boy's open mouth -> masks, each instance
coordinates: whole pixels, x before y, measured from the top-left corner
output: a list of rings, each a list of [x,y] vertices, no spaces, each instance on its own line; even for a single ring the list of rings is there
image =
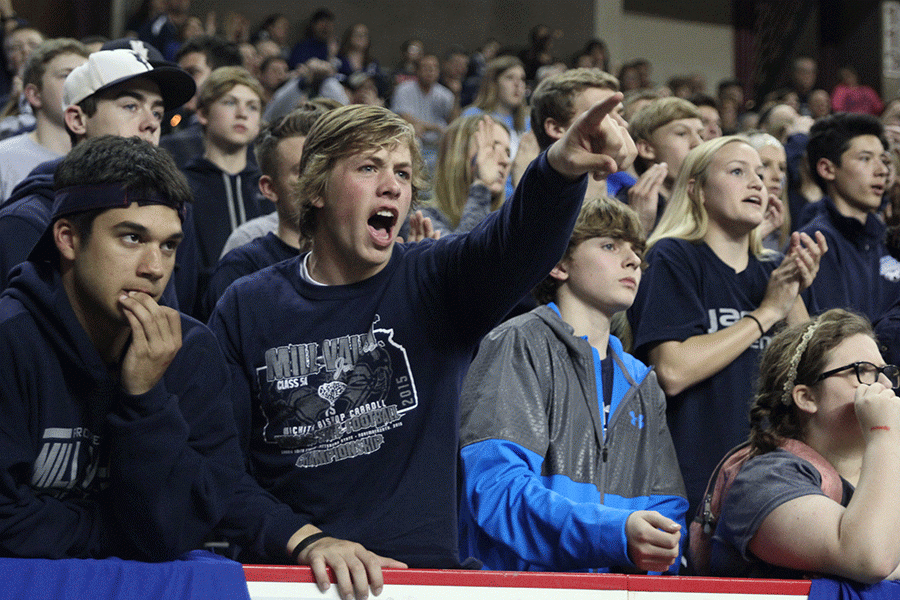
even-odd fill
[[[394,211],[387,209],[381,209],[368,219],[367,223],[374,238],[379,242],[384,243],[388,243],[391,239],[393,229],[397,221],[397,216]]]

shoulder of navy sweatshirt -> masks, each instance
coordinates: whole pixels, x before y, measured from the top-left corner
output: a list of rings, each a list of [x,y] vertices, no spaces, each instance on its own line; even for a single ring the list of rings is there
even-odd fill
[[[8,274],[13,267],[26,259],[31,250],[43,233],[50,221],[54,194],[53,185],[56,168],[63,159],[59,158],[38,165],[25,179],[16,186],[8,199],[0,207],[0,289],[5,288],[9,281]]]
[[[244,276],[250,274],[277,263],[298,256],[298,250],[287,244],[274,232],[270,232],[264,236],[252,240],[246,244],[233,249],[221,258],[211,277],[204,302],[203,318],[208,318],[217,301],[231,283]]]
[[[889,253],[885,240],[886,226],[875,214],[869,214],[865,222],[841,214],[832,200],[827,197],[821,201],[814,218],[797,230],[812,235],[819,230],[825,237],[829,247],[828,252],[823,255],[817,276],[808,290],[815,302],[816,310],[821,311],[837,307],[853,309],[866,315],[874,324],[900,299],[900,263]]]

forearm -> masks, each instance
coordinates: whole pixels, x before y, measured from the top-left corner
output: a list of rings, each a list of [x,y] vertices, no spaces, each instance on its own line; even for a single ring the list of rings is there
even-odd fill
[[[312,535],[316,535],[323,532],[322,530],[311,524],[305,524],[299,529],[295,531],[287,541],[285,549],[288,555],[293,555],[297,546],[307,538]]]
[[[639,220],[645,236],[649,236],[655,227],[656,223],[656,216],[657,212],[654,208],[648,207],[647,205],[640,207],[639,214]]]
[[[530,130],[523,134],[520,140],[519,146],[513,161],[511,169],[511,178],[514,187],[517,186],[529,164],[540,154],[540,149],[535,134]]]
[[[666,341],[658,344],[649,351],[649,361],[655,366],[661,386],[667,395],[671,397],[715,375],[727,367],[762,336],[759,325],[750,317],[743,317],[732,325],[710,334],[704,334],[691,337],[682,342]],[[775,323],[758,316],[762,329],[767,330]],[[757,310],[749,314],[756,316]]]
[[[653,455],[646,457],[653,469],[653,482],[648,492],[648,502],[643,510],[654,510],[680,524],[685,535],[687,534],[687,526],[693,515],[687,515],[688,503],[675,448],[666,418],[666,398],[659,389],[659,397],[656,403],[656,419],[659,424],[656,434],[656,441]]]
[[[470,187],[466,203],[463,208],[459,224],[454,233],[464,233],[470,231],[488,215],[491,211],[492,196],[490,190],[480,182],[476,182]]]
[[[897,570],[900,563],[900,538],[896,535],[900,527],[900,512],[896,509],[900,501],[900,432],[886,431],[868,444],[865,452],[859,482],[840,522],[839,533],[839,544],[843,561],[855,578],[864,581],[878,581],[889,576]]]
[[[448,241],[463,247],[450,250],[450,256],[457,264],[448,264],[445,277],[453,303],[451,315],[455,322],[469,331],[478,332],[479,338],[503,318],[515,304],[545,276],[561,258],[569,239],[585,191],[586,180],[568,181],[549,166],[542,155],[529,168],[511,200],[504,203],[499,210],[492,212],[468,234]]]
[[[239,444],[231,402],[230,379],[227,366],[215,339],[206,327],[181,317],[183,323],[182,346],[160,381],[148,392],[139,396],[121,395],[107,419],[111,454],[111,474],[115,482],[116,510],[121,522],[134,532],[134,543],[149,556],[158,560],[173,557],[202,543],[229,508],[245,471],[244,460]]]
[[[399,112],[400,116],[414,127],[417,133],[421,135],[422,133],[430,131],[442,132],[444,127],[439,124],[428,122],[428,121],[418,118],[408,112]]]
[[[251,555],[283,563],[290,562],[291,552],[298,541],[319,530],[303,517],[293,512],[289,507],[261,488],[257,482],[248,474],[244,474],[238,484],[234,497],[217,529],[218,533],[249,551]]]
[[[102,558],[112,555],[122,555],[124,547],[112,545],[122,538],[110,530],[111,518],[102,514],[99,503],[95,501],[61,500],[47,495],[37,495],[25,481],[13,486],[8,485],[8,475],[4,475],[0,494],[0,546],[4,555],[26,558]]]
[[[786,318],[786,322],[788,326],[800,324],[809,320],[809,315],[805,303],[802,298],[798,296],[794,304]]]
[[[657,437],[654,447],[656,453],[647,460],[652,460],[653,480],[651,487],[648,491],[649,502],[643,509],[657,511],[672,520],[682,525],[682,531],[687,533],[687,524],[693,515],[685,517],[689,507],[681,473],[666,416],[666,401],[661,391],[657,391],[660,397],[656,403],[657,419],[658,424]]]
[[[581,491],[588,495],[596,494],[597,502],[577,502],[545,486],[539,475],[539,456],[512,443],[490,440],[463,448],[463,462],[466,474],[465,491],[471,514],[482,531],[499,545],[512,549],[522,561],[549,569],[561,570],[630,566],[625,535],[625,523],[631,511],[603,506],[593,484],[571,484],[588,486]]]
[[[124,530],[145,555],[154,560],[168,560],[201,544],[226,511],[244,469],[235,431],[223,417],[233,418],[227,401],[218,409],[201,411],[196,407],[194,426],[189,425],[175,397],[156,389],[149,394],[164,394],[164,401],[153,410],[148,406],[143,413],[132,408],[117,411],[109,416],[112,489],[115,513]]]

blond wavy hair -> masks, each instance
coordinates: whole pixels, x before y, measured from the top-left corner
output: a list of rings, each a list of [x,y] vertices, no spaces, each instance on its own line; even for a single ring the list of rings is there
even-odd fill
[[[431,204],[437,208],[447,217],[452,229],[458,227],[474,177],[472,162],[469,157],[478,125],[487,115],[472,115],[458,118],[448,126],[441,139],[434,178],[434,192]],[[505,190],[492,199],[491,210],[497,210],[505,199]],[[506,125],[490,117],[486,117],[508,131]]]
[[[316,230],[318,209],[313,205],[314,199],[326,197],[330,173],[338,161],[361,152],[400,145],[409,148],[412,170],[412,207],[417,204],[420,191],[427,188],[423,158],[412,126],[397,114],[383,107],[367,105],[349,105],[329,111],[316,120],[306,140],[299,167],[301,173],[297,186],[299,228],[304,237],[311,238]]]

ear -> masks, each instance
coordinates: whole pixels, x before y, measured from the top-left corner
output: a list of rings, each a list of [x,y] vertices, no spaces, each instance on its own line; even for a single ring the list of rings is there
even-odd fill
[[[556,140],[561,139],[567,128],[567,127],[561,125],[555,119],[547,117],[544,122],[544,128],[545,132],[551,139]]]
[[[280,201],[277,193],[274,188],[272,178],[267,175],[261,175],[258,184],[260,191],[265,198],[276,204]]]
[[[656,155],[654,147],[646,140],[640,138],[636,140],[636,147],[639,156],[646,160],[651,161],[656,161]]]
[[[568,278],[568,261],[562,260],[550,271],[549,275],[560,282],[565,282]]]
[[[317,208],[323,208],[324,206],[324,201],[322,197],[320,196],[315,196],[310,202],[311,205]]]
[[[208,117],[203,110],[199,110],[195,112],[197,119],[201,126],[205,128],[209,122]]]
[[[80,242],[77,232],[71,222],[64,218],[60,218],[53,224],[53,238],[61,257],[70,261],[74,260],[77,254]]]
[[[696,178],[690,178],[687,183],[687,188],[688,196],[692,198],[695,194],[699,195],[701,205],[705,203],[705,198],[703,197],[703,193],[702,186],[698,186]]]
[[[816,164],[816,170],[820,177],[826,181],[835,181],[837,167],[833,162],[828,159],[823,157],[818,160]]]
[[[66,108],[64,116],[67,128],[77,135],[86,135],[86,125],[88,118],[79,106],[75,105],[71,105]]]
[[[35,84],[29,83],[24,87],[23,92],[27,102],[34,108],[37,109],[43,108],[43,102],[40,90],[39,90]]]
[[[815,414],[818,409],[813,391],[811,387],[806,385],[799,384],[794,386],[792,393],[793,402],[799,410],[810,415]]]

